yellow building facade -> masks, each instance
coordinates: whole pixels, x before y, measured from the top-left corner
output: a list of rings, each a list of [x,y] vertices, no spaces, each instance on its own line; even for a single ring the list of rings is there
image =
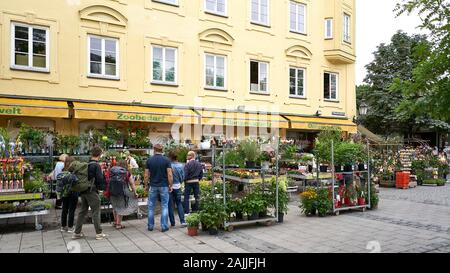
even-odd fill
[[[252,135],[256,128],[267,128],[267,132],[278,132],[285,137],[292,132],[318,132],[325,126],[338,126],[350,134],[357,130],[352,120],[356,113],[355,80],[355,0],[106,0],[71,0],[49,1],[16,0],[0,2],[0,125],[15,130],[16,123],[21,122],[67,134],[79,134],[89,126],[116,125],[120,127],[138,126],[150,128],[155,135],[173,134],[174,124],[183,124],[179,130],[183,138],[197,140],[204,134],[215,133],[236,136],[240,130],[245,135]]]

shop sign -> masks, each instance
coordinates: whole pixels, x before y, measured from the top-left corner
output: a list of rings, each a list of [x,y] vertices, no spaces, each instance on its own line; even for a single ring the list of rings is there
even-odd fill
[[[332,115],[337,116],[341,116],[343,117],[347,114],[345,112],[332,112]]]
[[[8,108],[10,107],[6,108],[1,107],[0,110],[0,115],[4,114],[5,115],[22,115],[22,109],[18,107]]]
[[[333,127],[332,125],[322,125],[314,123],[308,123],[308,128],[311,129],[324,130],[328,128]]]
[[[270,121],[261,121],[243,120],[229,119],[225,119],[224,121],[224,125],[227,126],[232,126],[251,127],[271,127],[271,125],[272,125]]]
[[[153,115],[139,114],[121,113],[117,113],[117,120],[130,121],[140,121],[159,122],[164,122],[165,118],[165,116],[161,115]]]

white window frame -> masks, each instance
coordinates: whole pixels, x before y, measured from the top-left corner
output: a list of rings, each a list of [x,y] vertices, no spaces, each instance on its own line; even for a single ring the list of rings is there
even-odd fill
[[[268,26],[270,26],[270,0],[267,0],[267,22],[265,22],[261,21],[261,14],[262,9],[261,0],[257,0],[258,2],[258,20],[253,20],[252,15],[253,12],[252,7],[252,0],[250,0],[250,17],[251,23],[259,25]]]
[[[329,92],[330,98],[326,98],[323,93],[322,95],[326,101],[338,101],[339,95],[339,73],[327,71],[326,71],[323,73],[324,77],[328,74],[330,75],[329,84]],[[336,77],[336,98],[331,98],[331,75],[335,75]],[[322,92],[325,90],[323,88]],[[325,86],[322,87],[324,88]]]
[[[157,2],[159,3],[171,5],[175,6],[179,6],[179,0],[174,0],[174,3],[173,3],[169,0],[152,0],[153,2]]]
[[[343,18],[343,41],[347,43],[351,43],[351,15],[344,13]]]
[[[251,70],[250,72],[250,78],[249,76],[250,84],[250,93],[253,94],[270,94],[270,90],[269,86],[270,82],[269,80],[270,72],[270,63],[268,62],[251,59],[249,64],[251,69],[251,63],[254,62],[258,63],[258,90],[256,91],[252,91],[251,88]],[[267,68],[267,78],[266,89],[268,90],[264,91],[260,90],[261,78],[261,64],[266,64]]]
[[[94,35],[88,34],[87,37],[87,73],[88,77],[97,78],[111,79],[118,80],[120,79],[120,50],[119,45],[120,47],[119,39],[117,38]],[[101,46],[102,44],[101,53],[101,63],[102,73],[100,74],[91,73],[90,66],[91,65],[90,52],[91,48],[90,47],[90,38],[96,38],[101,40]],[[106,40],[113,41],[116,43],[116,76],[108,75],[105,72],[106,61],[105,63],[105,42]]]
[[[290,1],[289,6],[289,27],[291,32],[293,32],[307,35],[307,6],[306,4],[294,1]],[[299,14],[300,6],[303,6],[304,8],[304,30],[302,31],[298,29],[298,23],[299,25],[298,18]],[[294,4],[295,6],[295,29],[292,29],[290,24],[291,22],[291,4]]]
[[[292,98],[302,98],[302,99],[306,98],[306,82],[307,84],[306,77],[306,69],[307,68],[290,66],[289,69],[289,96]],[[294,69],[296,73],[295,74],[295,88],[296,94],[294,95],[290,94],[290,70],[293,69]],[[303,71],[303,95],[298,95],[298,71],[301,70]]]
[[[166,47],[158,45],[152,45],[150,51],[151,49],[151,83],[169,85],[178,85],[178,48],[174,47]],[[154,80],[153,75],[153,66],[154,48],[158,48],[162,49],[163,56],[162,65],[162,79],[164,80]],[[176,52],[174,52],[175,63],[174,82],[168,81],[165,80],[166,72],[166,49],[172,49]]]
[[[326,18],[325,21],[325,31],[324,35],[325,39],[333,39],[333,29],[334,25],[333,27],[334,22],[333,18]],[[328,22],[330,22],[330,28],[328,28]],[[328,29],[330,34],[329,36],[328,34]]]
[[[15,22],[11,22],[11,47],[10,51],[11,61],[10,66],[12,69],[25,70],[39,72],[49,72],[50,62],[50,31],[49,27],[38,26]],[[24,27],[28,28],[28,64],[27,66],[15,64],[15,27],[17,26]],[[33,67],[33,29],[46,30],[46,68],[37,67]]]
[[[215,10],[208,10],[207,7],[207,1],[209,0],[204,0],[204,8],[205,12],[209,13],[223,16],[227,16],[228,12],[228,0],[224,0],[224,4],[225,8],[224,12],[222,12],[218,11],[217,6],[218,8],[218,0],[214,0],[215,2]]]
[[[228,56],[209,53],[205,53],[204,64],[204,83],[205,89],[211,89],[220,90],[224,91],[227,90],[227,57]],[[206,75],[207,57],[209,56],[214,58],[214,84],[213,86],[207,85],[206,79]],[[217,77],[217,58],[219,57],[224,58],[224,86],[222,87],[217,86],[217,81],[216,83]]]

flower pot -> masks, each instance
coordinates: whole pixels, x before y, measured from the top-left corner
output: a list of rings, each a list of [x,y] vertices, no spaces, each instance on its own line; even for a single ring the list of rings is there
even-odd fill
[[[365,199],[366,198],[358,198],[358,206],[364,206],[366,204]]]
[[[209,235],[217,235],[218,233],[218,229],[213,227],[211,227],[208,229]]]
[[[328,168],[328,166],[320,166],[319,168],[320,172],[324,173],[327,172]]]
[[[257,213],[253,213],[248,215],[248,220],[257,220],[259,218],[259,214]]]
[[[238,186],[238,191],[240,192],[244,190],[244,184],[242,183],[241,182]]]
[[[340,165],[335,165],[334,168],[335,172],[342,172],[342,166]]]
[[[344,200],[344,205],[349,206],[353,205],[352,204],[351,199],[347,197],[345,197]]]
[[[259,216],[258,214],[259,218],[265,218],[267,216],[267,212],[265,211],[263,212],[259,212]]]
[[[188,230],[188,235],[191,236],[197,236],[198,234],[198,227],[189,227],[187,228]]]
[[[358,164],[358,170],[361,171],[365,171],[366,169],[366,167],[364,163],[360,163],[362,164]]]
[[[312,173],[313,169],[313,166],[312,165],[308,165],[308,172],[311,173]]]
[[[236,217],[235,215],[236,220],[242,220],[243,218],[243,213],[241,212],[236,212]]]
[[[278,221],[279,223],[283,223],[284,219],[284,213],[280,213],[279,211],[278,216]]]
[[[211,143],[208,141],[204,141],[206,142],[201,142],[200,145],[200,149],[204,150],[212,148],[211,147]]]
[[[256,169],[256,162],[252,161],[246,161],[245,164],[246,164],[246,168],[249,169]]]
[[[352,172],[353,170],[353,166],[351,165],[345,165],[344,168],[344,172]]]
[[[270,166],[270,162],[266,161],[262,162],[262,169],[267,170],[268,170]]]

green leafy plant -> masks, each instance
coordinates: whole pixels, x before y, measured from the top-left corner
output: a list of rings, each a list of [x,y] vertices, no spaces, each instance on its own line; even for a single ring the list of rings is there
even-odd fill
[[[50,190],[47,182],[44,181],[43,174],[38,170],[34,170],[29,180],[24,181],[24,188],[25,192],[30,193],[44,193],[46,196],[50,191]]]
[[[201,223],[205,225],[209,228],[219,228],[224,222],[224,221],[228,219],[228,216],[226,208],[221,199],[217,201],[214,195],[207,195],[203,197],[199,214]]]
[[[322,187],[323,188],[319,188],[315,191],[317,192],[316,206],[318,214],[318,215],[322,217],[327,215],[332,209],[332,201],[330,192],[328,188]]]
[[[267,208],[267,200],[264,200],[260,193],[254,191],[245,196],[242,202],[243,207],[243,211],[248,215],[257,214],[257,213],[266,212]]]
[[[296,159],[297,151],[297,146],[292,144],[286,144],[282,146],[281,149],[282,158],[288,160],[292,160]]]
[[[363,162],[365,158],[364,148],[361,144],[357,143],[347,142],[341,142],[336,145],[335,144],[334,155],[334,160],[336,165],[351,165],[355,163],[356,162]]]
[[[376,209],[378,207],[379,199],[378,193],[376,191],[375,185],[376,184],[372,183],[370,189],[370,209]]]
[[[228,165],[237,165],[241,168],[244,168],[245,164],[245,158],[241,155],[237,149],[231,149],[233,150],[226,151],[225,154],[225,164]],[[223,164],[223,154],[221,153],[217,159],[216,162],[221,165]]]
[[[193,228],[198,227],[201,221],[201,219],[200,214],[196,213],[190,213],[186,218],[186,220],[187,226]]]
[[[444,186],[446,184],[446,180],[444,179],[427,179],[423,181],[423,184],[426,185],[431,185]]]
[[[2,203],[4,204],[0,204],[0,213],[11,213],[15,211],[15,206],[13,204],[9,203]]]
[[[254,140],[248,139],[243,141],[239,144],[239,150],[244,157],[246,161],[255,162],[258,158],[260,154],[260,148],[258,142]]]
[[[316,140],[316,145],[314,149],[314,153],[318,160],[325,163],[331,163],[331,147],[332,139],[335,147],[339,145],[342,141],[342,132],[340,128],[330,127],[326,128],[319,133]]]

